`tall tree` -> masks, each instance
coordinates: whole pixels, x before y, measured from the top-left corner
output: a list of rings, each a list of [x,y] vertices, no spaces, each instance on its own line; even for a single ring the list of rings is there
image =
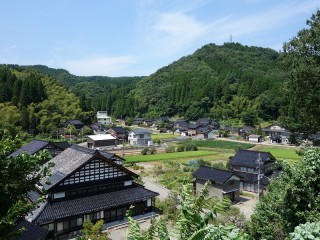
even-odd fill
[[[268,193],[257,206],[254,213],[251,217],[251,222],[248,226],[250,230],[251,237],[254,239],[262,239],[271,240],[284,239],[291,232],[293,232],[295,227],[306,222],[314,222],[320,220],[320,149],[308,149],[304,154],[303,159],[292,166],[286,166],[278,179],[272,181],[268,187]]]
[[[297,36],[287,43],[284,44],[284,66],[288,74],[284,88],[284,92],[285,102],[282,109],[282,119],[286,127],[293,132],[301,132],[307,134],[316,132],[320,130],[320,63],[320,9],[306,22],[309,27],[298,32]]]
[[[17,146],[20,140],[11,138],[5,131],[0,142],[0,193],[0,239],[10,239],[15,236],[13,229],[13,225],[14,221],[26,215],[30,210],[37,205],[29,203],[26,198],[27,192],[36,189],[35,185],[39,180],[42,177],[48,173],[48,168],[40,168],[41,164],[45,158],[48,158],[48,154],[44,153],[39,155],[33,156],[26,154],[21,155],[16,157],[6,158]]]

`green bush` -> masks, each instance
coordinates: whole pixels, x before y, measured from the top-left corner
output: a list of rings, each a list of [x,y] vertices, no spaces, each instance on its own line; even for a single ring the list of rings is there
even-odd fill
[[[181,152],[185,151],[185,147],[182,145],[178,145],[177,150],[177,152]]]
[[[142,156],[143,155],[147,155],[149,150],[148,148],[143,148],[141,151]]]
[[[166,154],[167,153],[171,153],[175,152],[175,146],[171,145],[169,146],[165,149]]]

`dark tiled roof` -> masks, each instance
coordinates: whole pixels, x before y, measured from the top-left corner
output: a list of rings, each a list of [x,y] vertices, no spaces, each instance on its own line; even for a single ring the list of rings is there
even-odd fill
[[[185,120],[184,120],[180,119],[182,120],[177,120],[173,123],[175,124],[184,125],[182,126],[188,125],[188,122]]]
[[[40,194],[35,191],[29,191],[27,195],[28,199],[33,202],[37,201],[41,196]]]
[[[257,161],[259,157],[259,153],[260,154],[260,158],[263,164],[264,163],[271,161],[271,162],[276,160],[273,155],[269,152],[264,152],[248,150],[238,150],[235,155],[231,160],[231,164],[234,165],[248,167],[256,167],[258,166],[258,162]]]
[[[117,206],[125,205],[140,201],[160,195],[157,193],[146,189],[143,187],[139,186],[114,192],[107,193],[96,195],[65,201],[48,204],[36,220],[37,223],[46,222],[54,220],[78,215],[82,215],[89,212],[98,211],[105,209],[113,208]]]
[[[194,177],[199,178],[205,180],[210,180],[210,181],[222,184],[224,183],[234,175],[234,172],[231,171],[218,169],[205,166],[203,166],[201,165],[193,174]]]
[[[190,129],[196,129],[200,127],[198,124],[189,124],[188,127]]]
[[[41,140],[34,140],[23,146],[14,152],[9,155],[8,157],[15,157],[22,154],[22,153],[26,152],[31,155],[32,155],[45,148],[49,143],[49,142]]]
[[[21,235],[13,239],[18,240],[45,240],[49,232],[48,230],[37,225],[33,223],[29,222],[25,220],[20,220],[17,225],[14,229],[16,231],[22,229],[22,228],[25,229],[21,234]]]
[[[112,130],[117,133],[127,133],[127,130],[121,127],[113,127],[108,130]]]
[[[52,142],[52,146],[53,145],[63,150],[64,150],[70,147],[72,145],[67,142],[68,141],[64,141],[62,142]]]
[[[50,189],[62,180],[95,156],[99,154],[106,159],[112,164],[127,172],[132,175],[136,176],[136,174],[121,166],[115,163],[112,158],[116,155],[102,151],[99,151],[79,146],[80,145],[71,145],[71,147],[67,149],[52,159],[44,165],[48,165],[50,163],[54,163],[54,167],[51,170],[51,176],[45,178],[40,181],[46,190]],[[45,183],[50,181],[50,184]]]
[[[211,131],[211,130],[208,129],[208,127],[201,127],[197,128],[197,133],[207,133]]]

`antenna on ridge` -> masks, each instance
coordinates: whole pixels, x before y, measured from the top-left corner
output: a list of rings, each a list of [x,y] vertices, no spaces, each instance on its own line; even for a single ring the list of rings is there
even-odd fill
[[[230,43],[232,43],[232,34],[230,34]]]

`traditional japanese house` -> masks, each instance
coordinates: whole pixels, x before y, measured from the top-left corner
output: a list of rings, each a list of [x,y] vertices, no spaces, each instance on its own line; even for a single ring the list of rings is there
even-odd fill
[[[106,132],[110,134],[114,137],[116,138],[116,144],[121,144],[119,143],[127,142],[128,140],[128,132],[125,128],[119,127],[111,127],[113,128],[109,128]]]
[[[52,175],[41,180],[38,187],[39,191],[35,192],[29,193],[29,199],[34,201],[41,195],[46,194],[46,201],[37,209],[28,216],[28,220],[48,229],[50,238],[57,238],[72,237],[78,234],[83,225],[84,220],[90,220],[94,222],[101,219],[107,222],[123,219],[130,206],[134,205],[133,215],[141,215],[153,211],[154,199],[159,194],[155,192],[145,189],[142,185],[137,184],[133,180],[137,175],[123,166],[124,159],[116,155],[101,151],[85,148],[77,145],[73,145],[54,158],[49,161],[46,165],[53,163],[54,167],[51,169]]]
[[[67,129],[68,125],[72,125],[78,130],[79,130],[84,127],[84,123],[81,122],[81,121],[74,119],[76,120],[68,120],[65,122],[61,124],[65,129],[66,127]]]
[[[241,178],[240,185],[240,189],[253,192],[258,192],[258,173],[260,168],[260,189],[264,189],[269,182],[269,178],[275,170],[277,170],[275,165],[276,161],[275,157],[269,152],[264,152],[248,150],[238,150],[231,160],[231,167],[234,172]]]
[[[201,127],[197,124],[189,124],[188,126],[188,130],[187,132],[188,136],[196,136],[197,134],[197,129]]]

